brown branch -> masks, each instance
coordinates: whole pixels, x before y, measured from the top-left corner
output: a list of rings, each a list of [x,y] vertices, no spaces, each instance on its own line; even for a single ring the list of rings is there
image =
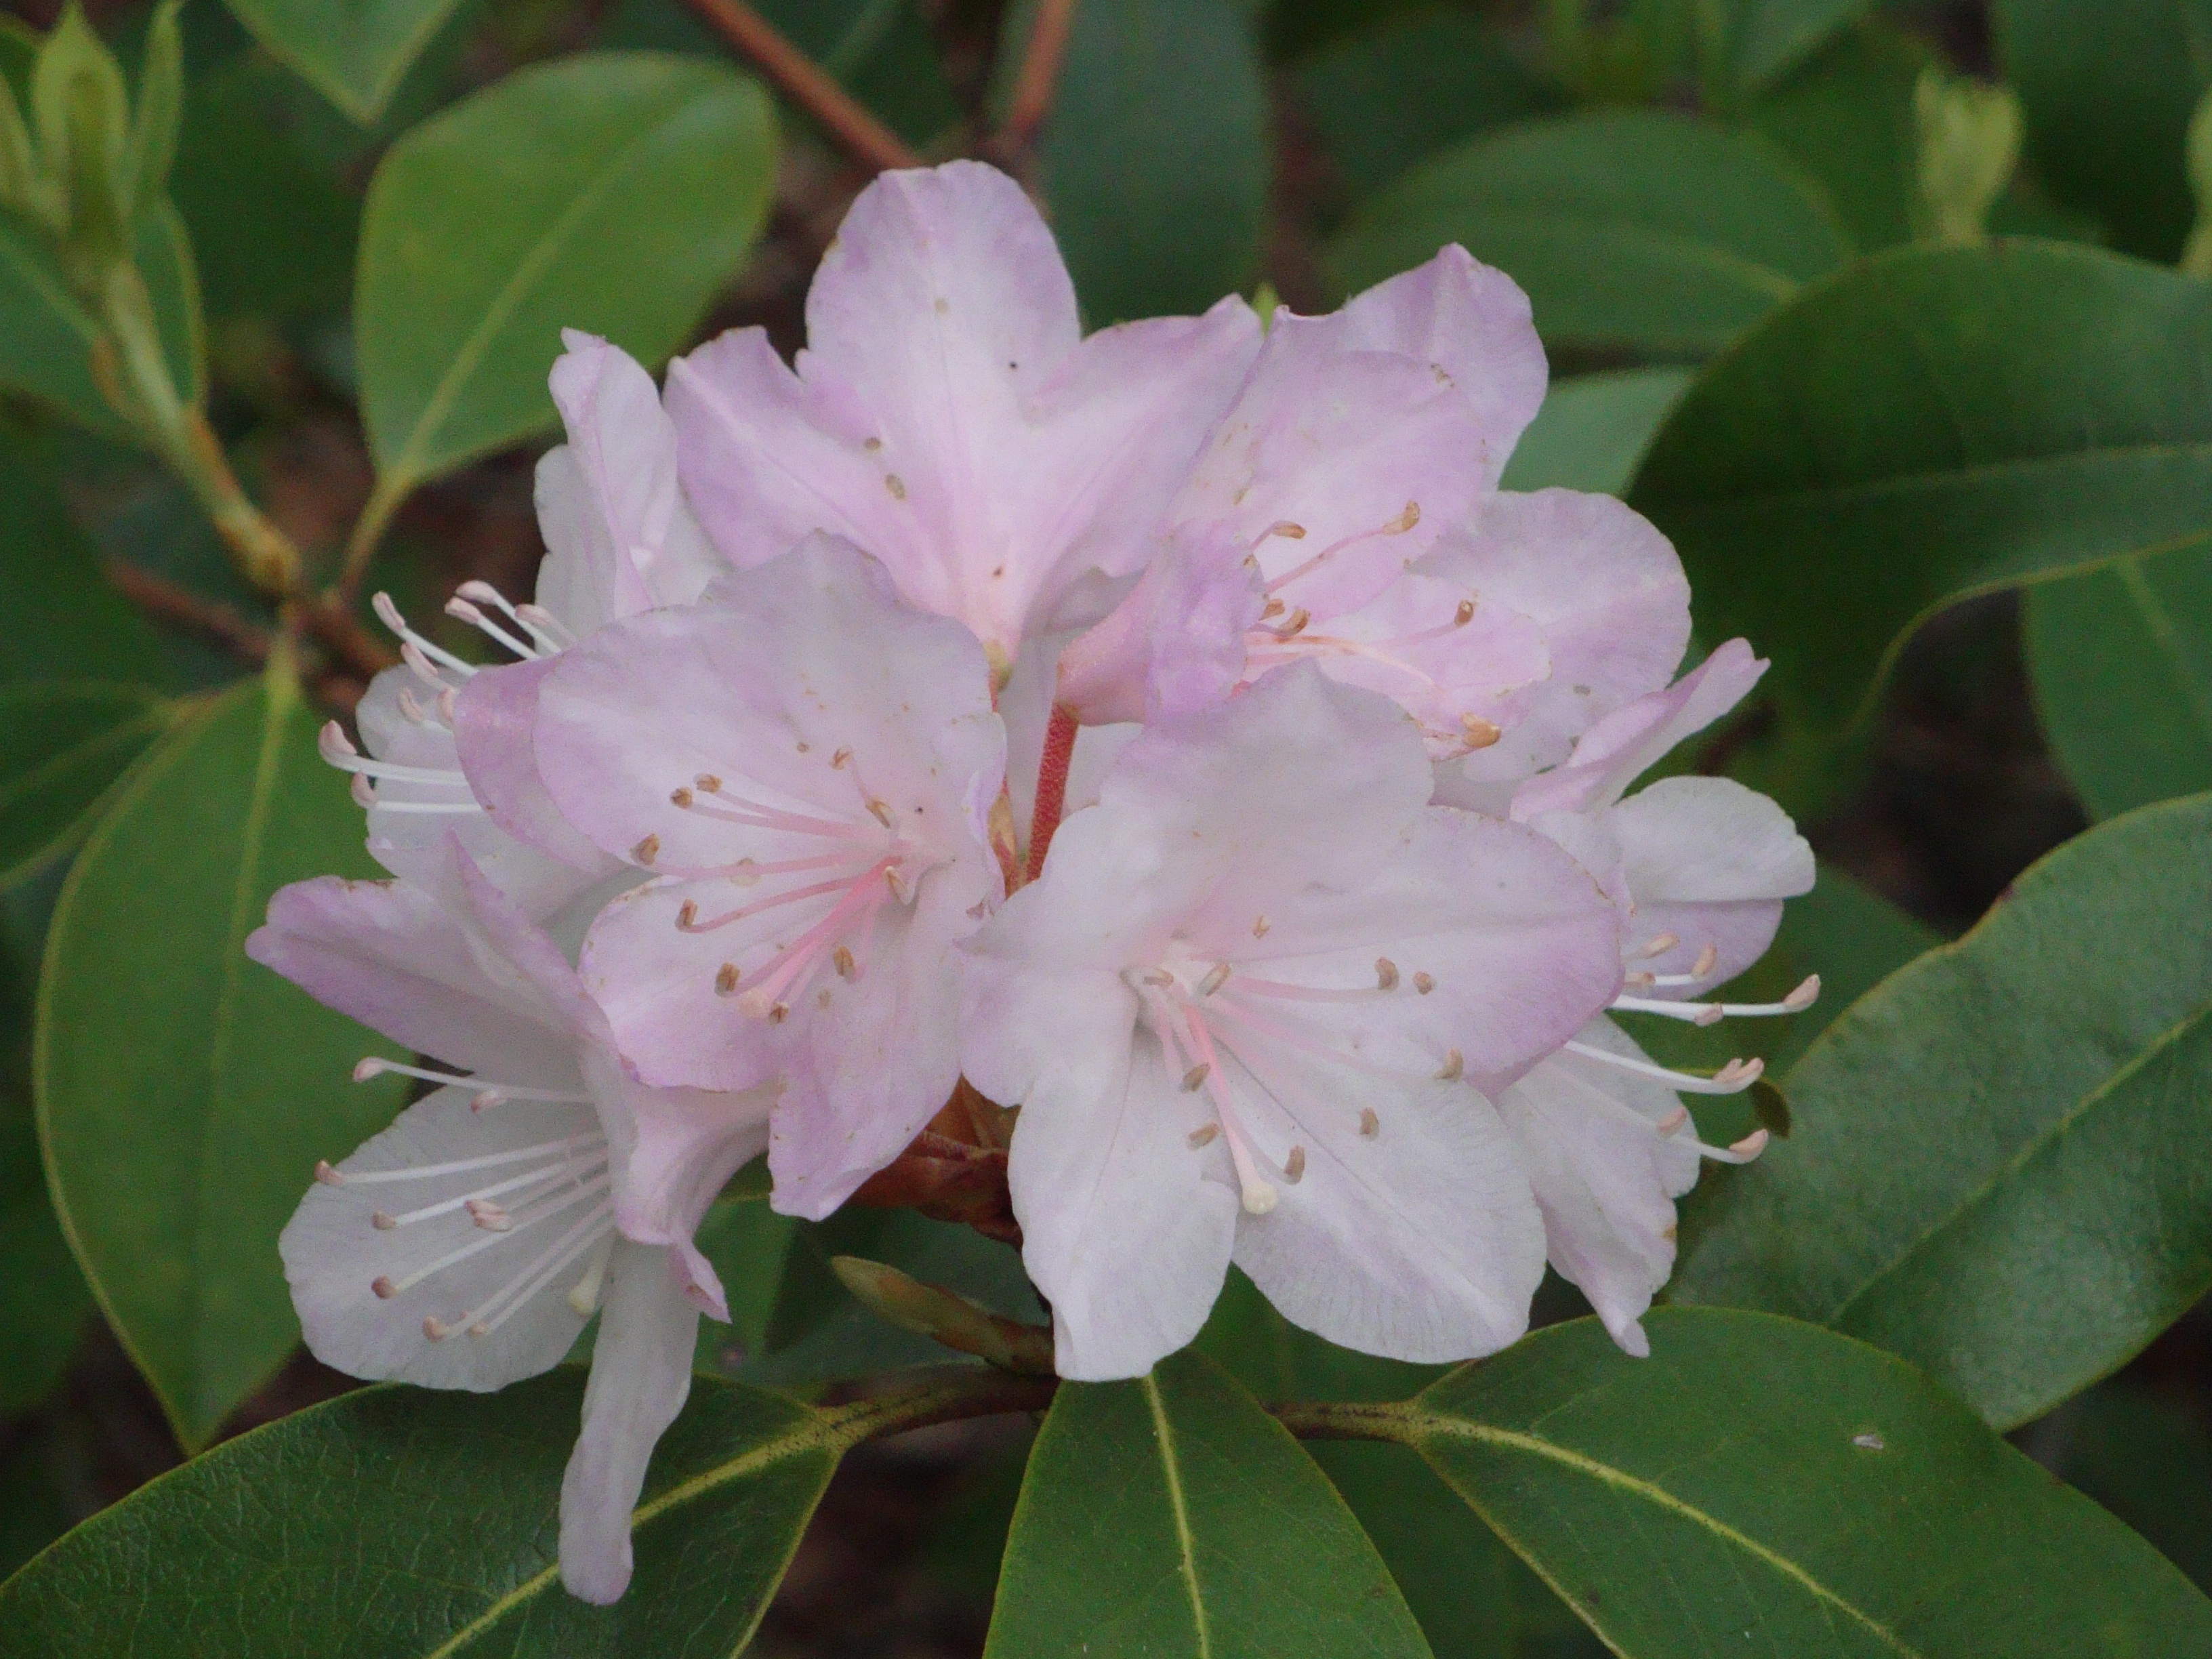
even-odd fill
[[[991,146],[994,152],[1006,165],[1017,166],[1025,156],[1049,115],[1072,30],[1077,0],[1039,0],[1005,119]]]
[[[231,605],[207,599],[170,580],[121,560],[110,560],[105,568],[110,583],[130,601],[149,613],[209,637],[248,661],[258,664],[266,660],[272,643],[269,630],[243,617]]]
[[[397,665],[398,657],[366,629],[343,605],[328,597],[306,601],[303,622],[307,629],[348,672],[366,682],[382,671]]]
[[[811,116],[856,161],[872,171],[919,167],[923,162],[913,150],[744,0],[688,0],[692,8],[733,47],[763,72],[790,100]]]

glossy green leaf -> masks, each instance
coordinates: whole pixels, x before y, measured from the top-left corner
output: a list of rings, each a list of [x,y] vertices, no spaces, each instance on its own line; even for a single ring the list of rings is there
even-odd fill
[[[2030,1419],[2118,1366],[2212,1286],[2212,796],[2145,807],[2074,840],[2031,869],[1973,932],[1894,974],[1832,1024],[1784,1081],[1796,1121],[1792,1139],[1720,1182],[1674,1279],[1676,1299],[1762,1308],[1822,1322],[1906,1355],[2000,1427]]]
[[[2212,0],[1993,0],[1991,15],[2002,74],[2022,99],[2029,152],[2060,199],[2110,226],[2118,246],[2152,258],[2169,260],[2178,254],[2195,216],[2184,168],[2184,136],[2191,112],[2212,78]]]
[[[459,0],[227,0],[232,10],[270,53],[293,70],[356,121],[371,122],[381,113],[411,64],[453,11]]]
[[[1650,1359],[1620,1355],[1595,1319],[1551,1328],[1430,1388],[1405,1410],[1405,1435],[1448,1482],[1563,1594],[1624,1659],[1686,1659],[1732,1651],[1786,1659],[2166,1659],[2212,1651],[2212,1605],[2139,1538],[2043,1472],[1905,1362],[1815,1327],[1741,1311],[1665,1309],[1649,1316]]]
[[[1561,93],[1527,68],[1486,20],[1462,11],[1443,10],[1413,14],[1332,43],[1297,64],[1293,79],[1299,104],[1311,118],[1322,147],[1355,192],[1374,191],[1431,154],[1493,127],[1552,112],[1562,102]]]
[[[1330,249],[1330,265],[1343,288],[1355,290],[1421,262],[1454,240],[1509,273],[1530,294],[1538,329],[1551,343],[1695,355],[1715,349],[1809,282],[1838,268],[1851,253],[1839,222],[1817,187],[1783,153],[1754,135],[1659,111],[1621,111],[1537,121],[1451,149],[1407,175],[1358,213]]]
[[[1121,1383],[1063,1383],[1032,1451],[1009,1540],[986,1651],[987,1659],[1225,1659],[1323,1653],[1334,1659],[1425,1656],[1430,1651],[1382,1563],[1334,1489],[1285,1431],[1210,1361],[1188,1352],[1163,1361],[1148,1377]]]
[[[850,1423],[757,1390],[698,1378],[689,1407],[660,1442],[634,1524],[636,1574],[620,1603],[595,1608],[565,1594],[554,1565],[560,1480],[579,1420],[582,1373],[566,1368],[488,1397],[396,1388],[367,1389],[246,1434],[145,1487],[76,1529],[0,1589],[0,1620],[11,1659],[131,1653],[137,1659],[480,1659],[560,1655],[562,1659],[662,1659],[672,1654],[734,1656],[748,1641],[853,1431]]]
[[[91,314],[64,279],[54,255],[23,222],[0,216],[0,386],[32,397],[96,432],[126,439],[131,430],[100,391],[92,371],[90,348],[98,330]],[[198,288],[188,232],[174,208],[160,199],[139,220],[137,250],[176,385],[190,402],[204,396],[204,355]]]
[[[1966,594],[2087,568],[2123,554],[2187,544],[2212,530],[2212,286],[2077,245],[2001,242],[1982,249],[1902,249],[1878,256],[1773,315],[1695,384],[1655,440],[1629,499],[1675,541],[1699,598],[1700,623],[1716,639],[1742,633],[1774,661],[1764,686],[1791,722],[1832,732],[1860,712],[1893,647],[1924,614]]]
[[[1786,152],[1822,185],[1860,249],[1870,251],[1912,240],[1917,167],[1914,88],[1932,52],[1918,40],[1891,28],[1864,24],[1846,33],[1743,109],[1746,124]]]
[[[2069,778],[2094,817],[2107,817],[2150,802],[2212,788],[2212,553],[2191,550],[2156,557],[2124,557],[2089,575],[2038,585],[2026,595],[2023,630],[2044,731]]]
[[[1554,486],[1618,495],[1626,490],[1656,431],[1690,384],[1690,371],[1674,366],[1592,374],[1554,383],[1507,463],[1501,487],[1525,492]]]
[[[1761,90],[1800,62],[1845,25],[1873,9],[1874,0],[1723,0],[1711,9],[1717,38],[1719,83],[1729,95],[1739,96]]]
[[[758,87],[721,64],[658,53],[578,55],[515,73],[410,131],[387,153],[372,181],[362,225],[355,317],[363,411],[386,505],[420,482],[544,428],[555,418],[545,380],[567,327],[599,333],[651,364],[682,343],[716,291],[735,274],[766,210],[775,147],[772,107]]]
[[[86,828],[106,794],[135,759],[177,718],[170,704],[143,688],[94,682],[60,682],[0,688],[0,884],[66,848]]]
[[[397,1077],[355,1086],[347,1073],[373,1038],[243,955],[242,944],[280,884],[331,872],[369,875],[357,810],[315,750],[316,714],[274,675],[218,698],[143,762],[79,854],[54,916],[40,984],[34,1064],[41,1133],[62,1221],[112,1324],[154,1386],[183,1442],[197,1446],[289,1352],[298,1333],[275,1245],[318,1158],[340,1156],[388,1121],[405,1097]]]
[[[1270,168],[1267,105],[1249,9],[1235,0],[1116,0],[1116,3],[1078,6],[1051,114],[1038,143],[1036,164],[1045,205],[1091,325],[1143,316],[1201,312],[1225,293],[1248,289],[1258,275]],[[1027,11],[1009,8],[1007,40],[1026,42]]]

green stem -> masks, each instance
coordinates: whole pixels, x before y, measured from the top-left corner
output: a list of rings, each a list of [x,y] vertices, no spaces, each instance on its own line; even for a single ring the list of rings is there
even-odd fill
[[[362,580],[396,513],[411,492],[412,482],[388,475],[379,478],[350,534],[331,596],[342,606],[349,607]]]

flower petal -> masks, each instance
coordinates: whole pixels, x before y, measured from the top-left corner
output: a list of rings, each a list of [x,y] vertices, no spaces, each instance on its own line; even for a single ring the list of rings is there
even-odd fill
[[[588,1602],[607,1606],[618,1599],[628,1586],[633,1568],[631,1521],[653,1448],[688,1397],[699,1314],[670,1269],[666,1250],[623,1242],[616,1245],[583,1405],[581,1431],[562,1478],[559,1561],[563,1583],[571,1593]]]
[[[484,1231],[462,1206],[402,1225],[379,1227],[371,1218],[380,1211],[394,1216],[447,1202],[550,1161],[512,1158],[498,1164],[418,1179],[312,1185],[279,1239],[279,1249],[308,1347],[322,1362],[353,1376],[483,1392],[549,1369],[565,1357],[586,1321],[566,1299],[584,1266],[549,1279],[488,1335],[471,1334],[465,1316],[483,1307],[501,1288],[526,1277],[543,1254],[588,1216],[594,1200],[588,1193],[531,1224],[503,1232]],[[599,1127],[590,1106],[515,1101],[482,1113],[471,1109],[472,1090],[448,1086],[427,1096],[337,1166],[341,1178],[498,1157],[550,1142],[590,1143]],[[465,1249],[471,1253],[410,1285],[411,1276]],[[456,1327],[453,1334],[434,1341],[424,1331],[427,1317]],[[386,1297],[371,1288],[380,1279],[403,1287]]]
[[[1403,1360],[1432,1362],[1469,1358],[1503,1348],[1526,1331],[1530,1300],[1544,1271],[1543,1230],[1516,1145],[1490,1103],[1467,1085],[1392,1079],[1254,1046],[1246,1051],[1256,1063],[1240,1112],[1279,1167],[1297,1148],[1302,1179],[1281,1183],[1272,1211],[1239,1218],[1233,1259],[1289,1320],[1344,1346]]]
[[[561,658],[553,656],[477,672],[457,693],[453,703],[455,750],[472,793],[500,830],[577,872],[578,887],[604,878],[617,867],[617,862],[564,819],[544,787],[533,744],[539,692]]]
[[[1130,723],[1193,710],[1225,699],[1245,670],[1247,631],[1260,620],[1264,600],[1257,569],[1245,559],[1243,547],[1223,525],[1199,524],[1182,527],[1157,552],[1133,588],[1110,615],[1069,644],[1060,656],[1055,701],[1087,726]]]
[[[1673,932],[1681,943],[1644,965],[1662,974],[1686,973],[1709,946],[1717,955],[1698,983],[1717,985],[1743,970],[1764,954],[1779,922],[1783,899],[1811,891],[1816,876],[1814,854],[1785,812],[1771,799],[1726,778],[1678,777],[1661,781],[1621,802],[1608,816],[1621,849],[1623,881],[1634,902],[1638,936]]]
[[[457,893],[435,894],[404,884],[354,882],[327,877],[291,884],[271,896],[267,922],[246,939],[246,954],[300,985],[320,1000],[411,1049],[504,1084],[573,1091],[578,1083],[569,1011],[548,996],[541,986],[486,945],[457,915]]]
[[[1493,489],[1506,461],[1545,395],[1548,368],[1526,295],[1505,273],[1480,264],[1456,244],[1444,247],[1430,261],[1355,295],[1335,317],[1314,320],[1334,324],[1347,348],[1388,350],[1413,356],[1448,374],[1476,410],[1481,437],[1481,483]]]

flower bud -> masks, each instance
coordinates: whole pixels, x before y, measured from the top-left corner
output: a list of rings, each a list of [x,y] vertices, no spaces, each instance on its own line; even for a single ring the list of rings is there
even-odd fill
[[[2018,100],[2009,88],[1950,77],[1932,65],[1923,70],[1915,89],[1918,182],[1923,234],[1945,244],[1970,245],[1984,240],[1988,211],[2009,182],[2021,145],[2021,118]]]
[[[41,46],[32,76],[33,114],[47,171],[59,184],[65,204],[65,246],[81,264],[95,270],[127,257],[131,202],[128,158],[131,142],[129,103],[120,68],[73,3]]]
[[[892,1267],[857,1257],[841,1255],[831,1258],[830,1267],[854,1297],[887,1321],[963,1352],[972,1354],[1002,1370],[1029,1375],[1052,1375],[1054,1370],[1050,1333],[1001,1317],[953,1291],[919,1281]]]

